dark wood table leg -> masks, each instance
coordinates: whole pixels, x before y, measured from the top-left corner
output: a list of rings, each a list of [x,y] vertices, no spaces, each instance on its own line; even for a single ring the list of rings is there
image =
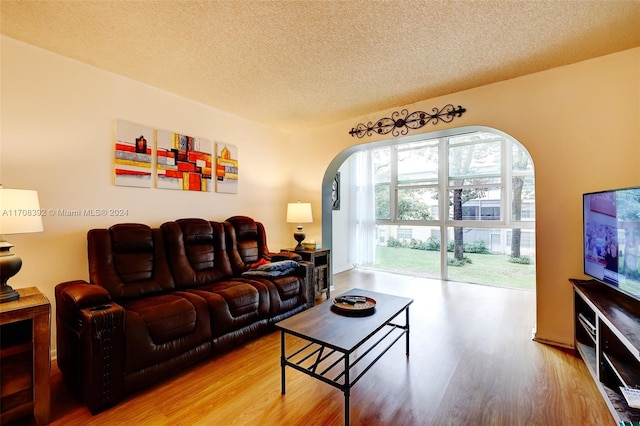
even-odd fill
[[[409,308],[408,305],[405,311],[406,313],[406,354],[408,357],[410,352],[409,327]]]
[[[286,391],[286,387],[285,370],[286,366],[285,361],[286,363],[285,346],[285,332],[281,330],[281,394],[285,395]]]
[[[350,373],[349,375],[350,364],[349,360],[351,355],[347,353],[345,355],[345,368],[344,399],[345,421],[345,426],[350,426],[350,386],[351,388],[350,379]]]
[[[47,313],[35,316],[33,319],[33,336],[34,352],[33,356],[34,392],[34,416],[38,425],[44,425],[49,424],[50,418],[50,335],[50,315],[48,310]]]

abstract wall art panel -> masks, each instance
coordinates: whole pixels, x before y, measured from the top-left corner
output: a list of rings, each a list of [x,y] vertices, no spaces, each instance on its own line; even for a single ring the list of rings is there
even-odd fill
[[[238,151],[236,146],[227,144],[217,143],[216,150],[216,192],[221,193],[238,193]]]
[[[114,173],[115,171],[115,185],[122,186],[143,187],[150,188],[152,180],[152,155],[153,129],[148,127],[118,119],[116,123],[115,142],[114,146],[115,150]]]
[[[166,131],[157,130],[157,139],[156,161],[157,165],[157,188],[191,191],[211,192],[213,153],[212,142],[208,140]]]

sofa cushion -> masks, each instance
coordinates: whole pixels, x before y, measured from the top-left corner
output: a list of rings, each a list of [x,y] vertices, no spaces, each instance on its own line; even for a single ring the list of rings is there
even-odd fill
[[[303,307],[307,302],[306,288],[304,285],[304,279],[298,276],[292,274],[275,277],[264,277],[246,274],[235,279],[257,287],[261,286],[267,289],[269,300],[269,316],[274,318],[293,310],[298,307]]]
[[[136,224],[119,224],[111,227],[110,229],[112,236],[112,243],[114,252],[152,252],[154,246],[154,242],[151,228],[146,225]]]
[[[126,341],[125,374],[137,378],[131,382],[125,380],[128,389],[135,389],[142,383],[147,383],[158,369],[165,372],[181,371],[185,364],[180,360],[188,358],[192,360],[202,359],[210,354],[212,337],[211,322],[208,305],[203,298],[187,292],[176,291],[168,294],[156,295],[124,302],[122,306],[125,310],[125,337]]]
[[[267,245],[266,232],[262,223],[255,221],[251,218],[246,216],[234,216],[229,218],[224,222],[226,237],[228,254],[231,264],[236,275],[248,269],[251,265],[261,261],[262,259],[269,260],[272,254],[269,250]]]
[[[113,299],[118,300],[138,298],[142,296],[161,293],[176,288],[167,262],[164,241],[160,231],[143,224],[126,223],[114,225],[108,229],[92,229],[87,234],[90,281],[105,288]]]
[[[184,250],[190,264],[195,271],[202,271],[215,266],[215,253],[213,227],[208,221],[202,220],[182,220],[178,222],[181,227],[183,238]]]
[[[201,286],[189,291],[205,299],[209,307],[212,332],[214,338],[236,331],[268,318],[270,311],[270,298],[269,291],[263,283],[255,282],[247,282],[236,279],[232,279]]]
[[[155,344],[161,344],[178,338],[188,334],[194,331],[196,323],[196,311],[194,306],[185,298],[173,295],[158,295],[160,296],[145,298],[128,302],[124,306],[126,309],[139,315],[146,325],[149,335]]]
[[[224,298],[228,305],[230,313],[234,317],[238,317],[253,312],[258,312],[259,304],[259,296],[258,292],[254,287],[242,284],[216,290],[215,292],[219,294]]]
[[[203,219],[179,219],[179,220],[162,224],[161,229],[165,237],[168,258],[177,288],[191,288],[217,282],[231,277],[233,273],[226,249],[225,234],[223,224],[207,221]]]
[[[260,260],[268,249],[266,249],[266,238],[259,234],[258,224],[251,218],[244,216],[232,216],[225,221],[231,224],[235,233],[235,243],[237,252],[243,263],[248,264],[254,263]]]
[[[301,290],[304,288],[301,284],[301,280],[299,277],[288,275],[290,276],[285,276],[272,280],[273,283],[278,291],[281,300],[284,301],[301,295]],[[296,303],[300,303],[297,300]]]

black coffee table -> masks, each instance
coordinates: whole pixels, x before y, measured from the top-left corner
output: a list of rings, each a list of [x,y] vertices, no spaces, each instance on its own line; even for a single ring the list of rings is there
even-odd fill
[[[350,419],[349,399],[351,387],[404,335],[406,344],[406,355],[409,356],[409,307],[413,299],[358,289],[353,289],[343,294],[367,297],[375,300],[376,304],[372,314],[364,316],[353,316],[340,313],[333,308],[331,299],[280,322],[275,325],[281,332],[281,365],[282,395],[286,392],[285,368],[288,366],[335,387],[344,392],[345,416],[345,424],[349,425]],[[286,335],[294,336],[303,340],[302,346],[298,343],[287,355]],[[401,326],[392,321],[405,312],[405,323]]]

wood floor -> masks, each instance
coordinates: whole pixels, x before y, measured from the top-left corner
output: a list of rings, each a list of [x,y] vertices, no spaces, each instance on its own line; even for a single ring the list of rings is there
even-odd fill
[[[613,425],[614,421],[607,409],[584,364],[574,353],[532,341],[532,329],[535,323],[535,295],[531,292],[425,279],[363,270],[354,270],[335,275],[335,294],[356,287],[411,297],[415,300],[411,308],[411,356],[405,357],[403,344],[396,344],[351,390],[351,417],[353,425]],[[287,369],[287,395],[280,395],[279,332],[274,332],[227,353],[198,365],[143,392],[131,396],[115,407],[93,416],[69,394],[54,363],[52,382],[52,417],[54,425],[104,425],[108,424],[181,425],[340,425],[343,421],[343,395],[339,390],[291,369]]]

